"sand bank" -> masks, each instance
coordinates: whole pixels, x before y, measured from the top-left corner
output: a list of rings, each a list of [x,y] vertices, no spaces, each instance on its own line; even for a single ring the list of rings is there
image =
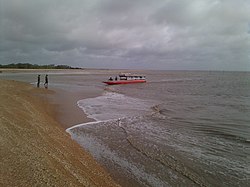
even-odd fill
[[[104,170],[92,157],[89,153],[83,151],[79,145],[75,143],[59,124],[54,119],[55,113],[48,103],[34,96],[44,94],[52,94],[50,90],[37,89],[28,84],[12,81],[0,80],[0,169],[0,186],[89,186],[117,186],[110,176]]]

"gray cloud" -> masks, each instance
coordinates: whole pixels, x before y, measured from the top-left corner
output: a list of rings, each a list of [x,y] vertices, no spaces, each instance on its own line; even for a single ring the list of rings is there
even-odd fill
[[[46,64],[68,64],[73,66],[92,67],[163,69],[200,69],[223,70],[250,70],[250,2],[246,0],[195,0],[191,1],[185,0],[136,0],[132,1],[114,0],[75,0],[69,1],[55,0],[51,1],[47,0],[2,0],[0,6],[0,64],[23,62]]]

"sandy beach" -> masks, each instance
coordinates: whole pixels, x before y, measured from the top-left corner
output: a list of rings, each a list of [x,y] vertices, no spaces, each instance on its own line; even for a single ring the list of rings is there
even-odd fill
[[[63,126],[56,121],[58,113],[56,110],[57,104],[52,105],[47,102],[47,96],[54,94],[53,91],[35,88],[30,84],[6,80],[0,80],[0,117],[0,145],[0,186],[118,186],[104,169],[94,160],[90,154],[86,152],[76,143],[75,143],[65,131]],[[76,119],[77,122],[83,119]],[[76,109],[72,111],[76,114]]]

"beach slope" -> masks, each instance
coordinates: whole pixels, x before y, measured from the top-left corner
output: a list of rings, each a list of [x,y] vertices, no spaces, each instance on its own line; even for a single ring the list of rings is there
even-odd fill
[[[47,90],[39,89],[35,88],[28,84],[14,81],[0,80],[0,169],[0,186],[118,186],[97,162],[93,159],[91,155],[83,150],[78,144],[71,140],[70,136],[68,135],[52,116],[53,112],[46,101],[39,99],[38,95],[45,94],[52,94]]]

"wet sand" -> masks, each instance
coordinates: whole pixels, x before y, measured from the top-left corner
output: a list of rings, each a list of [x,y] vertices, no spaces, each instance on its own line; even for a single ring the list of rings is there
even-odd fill
[[[90,95],[85,93],[77,92],[68,92],[64,90],[63,91],[59,89],[53,89],[55,93],[53,94],[45,94],[39,95],[43,98],[49,101],[49,102],[51,106],[52,104],[55,109],[55,114],[54,116],[57,121],[59,121],[61,127],[62,126],[65,130],[68,128],[78,124],[94,121],[93,119],[87,118],[86,114],[77,105],[77,101],[89,97],[94,97],[98,95],[98,93],[94,93]]]
[[[0,154],[0,186],[118,186],[109,175],[93,158],[90,154],[85,151],[76,143],[69,136],[64,130],[67,126],[62,127],[55,119],[58,119],[58,106],[56,102],[51,105],[46,100],[55,94],[54,91],[38,89],[26,83],[22,83],[14,81],[0,80]],[[78,121],[87,120],[87,118],[77,118],[77,113],[82,111],[75,106],[71,104],[72,108],[71,112],[76,114],[74,120]],[[71,99],[77,99],[77,95]],[[68,96],[64,95],[60,99]],[[66,101],[71,103],[71,100]]]

